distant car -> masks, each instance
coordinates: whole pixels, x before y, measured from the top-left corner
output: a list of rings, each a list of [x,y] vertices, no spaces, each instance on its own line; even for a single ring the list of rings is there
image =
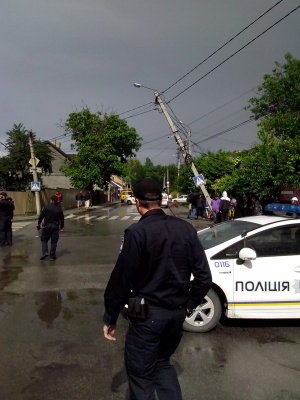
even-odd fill
[[[121,189],[120,196],[121,203],[125,202],[125,198],[128,196],[132,196],[133,195],[133,191],[129,189],[123,189],[122,191]]]
[[[182,203],[186,203],[187,201],[187,199],[188,195],[181,195],[178,197],[173,199],[172,202]]]
[[[162,196],[162,200],[161,207],[168,207],[168,203],[172,201],[171,195],[166,194],[168,193],[163,193]]]
[[[124,202],[125,204],[130,205],[135,205],[136,203],[135,197],[130,195],[130,196],[125,197]]]
[[[275,216],[262,215],[242,218],[218,224],[198,232],[198,237],[205,251],[212,274],[213,282],[212,288],[202,302],[185,318],[184,329],[191,332],[207,332],[216,326],[223,313],[229,318],[264,319],[285,319],[300,318],[300,219]]]

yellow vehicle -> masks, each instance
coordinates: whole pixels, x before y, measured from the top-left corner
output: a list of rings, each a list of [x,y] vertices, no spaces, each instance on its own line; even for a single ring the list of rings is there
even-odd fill
[[[122,204],[127,196],[131,196],[133,195],[133,191],[130,189],[123,189],[125,190],[121,190],[120,193],[120,198]]]

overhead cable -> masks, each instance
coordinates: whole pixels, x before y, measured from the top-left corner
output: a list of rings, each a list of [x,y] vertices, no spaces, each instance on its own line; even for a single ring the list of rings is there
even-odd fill
[[[251,118],[230,128],[224,130],[207,138],[197,142],[195,144],[203,143],[203,142],[207,141],[224,134],[237,128],[255,120],[254,118]]]
[[[300,5],[299,5],[283,17],[273,24],[268,28],[258,35],[253,39],[243,46],[238,50],[224,60],[200,78],[190,85],[185,89],[171,99],[168,103],[169,103],[178,97],[189,89],[208,75],[226,62],[237,54],[245,48],[256,40],[275,26],[294,12],[298,9],[300,8]]]
[[[164,93],[168,90],[174,86],[191,73],[214,55],[228,44],[245,31],[256,22],[269,12],[284,0],[280,0],[274,5],[261,15],[253,21],[243,29],[237,34],[230,39],[224,44],[212,53],[206,58],[188,72],[162,92],[163,93]]]

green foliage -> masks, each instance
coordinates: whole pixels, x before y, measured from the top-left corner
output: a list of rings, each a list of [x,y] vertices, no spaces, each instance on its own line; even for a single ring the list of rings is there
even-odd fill
[[[290,54],[285,54],[286,63],[282,65],[277,62],[274,64],[277,66],[273,69],[272,74],[268,74],[264,75],[264,81],[258,88],[259,97],[249,99],[249,105],[245,109],[250,109],[255,119],[260,119],[259,127],[265,132],[273,132],[278,139],[294,138],[299,134],[300,128],[300,61],[293,58]],[[257,136],[260,138],[260,131]]]
[[[8,151],[8,155],[0,159],[0,174],[1,186],[7,190],[23,190],[28,189],[33,178],[32,174],[29,170],[30,166],[29,161],[31,157],[29,144],[28,133],[23,124],[14,124],[13,128],[6,133],[8,137],[5,146]],[[33,132],[33,144],[36,158],[40,160],[38,166],[42,168],[43,172],[52,172],[52,165],[51,167],[52,158],[51,153],[47,145],[42,141],[36,139],[36,136]]]
[[[75,157],[62,168],[66,175],[69,176],[72,183],[75,187],[82,188],[91,189],[94,183],[102,188],[113,174],[122,175],[124,172],[123,164],[126,163],[127,159],[135,156],[135,152],[140,148],[141,139],[134,129],[128,126],[126,121],[122,120],[116,115],[103,115],[99,112],[92,114],[89,109],[85,107],[82,111],[71,113],[65,123],[64,128],[66,133],[71,133],[71,137],[75,142],[72,147],[77,153]]]

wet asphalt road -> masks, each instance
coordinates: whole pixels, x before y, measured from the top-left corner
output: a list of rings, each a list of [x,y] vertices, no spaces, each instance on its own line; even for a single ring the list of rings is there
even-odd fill
[[[126,379],[123,363],[124,338],[127,324],[125,320],[119,319],[117,330],[117,343],[105,341],[102,334],[103,292],[111,270],[117,257],[123,230],[138,217],[134,207],[119,206],[101,208],[67,218],[65,231],[60,238],[56,262],[40,261],[40,242],[34,222],[14,233],[15,243],[11,248],[0,249],[0,395],[2,400],[97,400],[128,400]],[[214,331],[204,334],[185,333],[182,341],[173,358],[179,377],[185,400],[212,399],[265,400],[300,399],[300,321],[234,321],[224,320]],[[208,224],[204,221],[195,221],[196,228],[202,228]],[[185,218],[184,210],[180,215]]]

